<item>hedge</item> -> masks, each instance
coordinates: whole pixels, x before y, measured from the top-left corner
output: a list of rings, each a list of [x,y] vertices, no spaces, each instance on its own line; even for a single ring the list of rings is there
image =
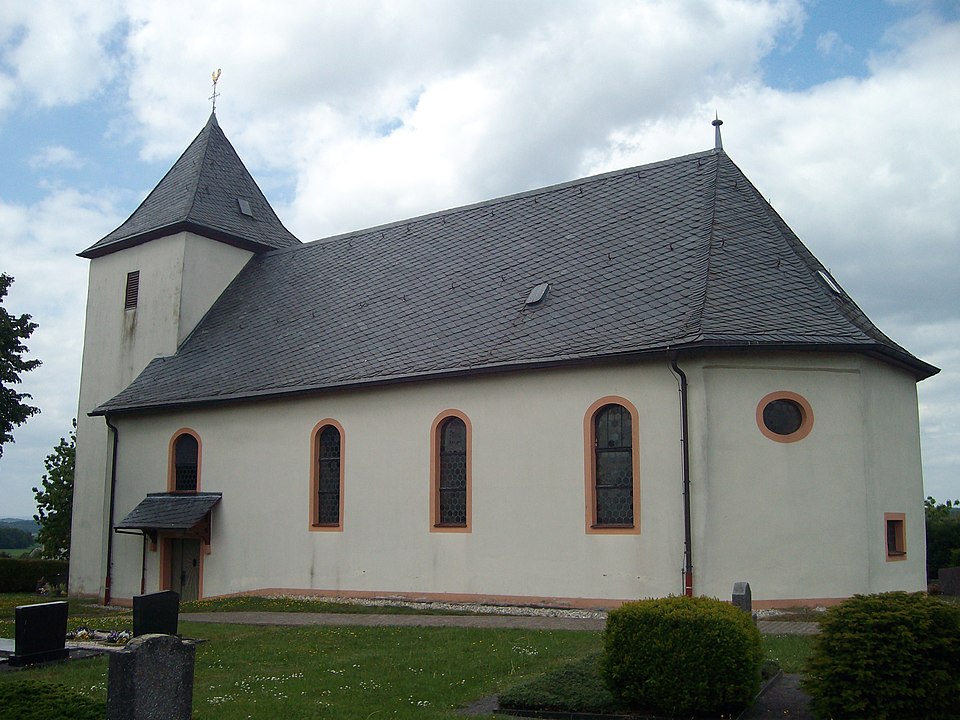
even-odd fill
[[[68,573],[68,562],[59,560],[18,559],[13,558],[0,558],[0,592],[34,592],[37,588],[38,582],[42,579],[51,584],[56,583],[58,576],[65,589]]]
[[[803,686],[812,695],[812,709],[821,718],[872,718],[879,720],[898,718],[954,718],[958,716],[956,705],[960,692],[960,607],[921,593],[891,592],[871,595],[857,595],[828,610],[822,619]]]
[[[601,664],[601,672],[612,694],[627,706],[672,715],[696,713],[719,713],[739,710],[751,702],[759,690],[762,658],[761,637],[750,616],[732,605],[707,597],[670,597],[628,603],[609,613],[604,636],[604,652]]]

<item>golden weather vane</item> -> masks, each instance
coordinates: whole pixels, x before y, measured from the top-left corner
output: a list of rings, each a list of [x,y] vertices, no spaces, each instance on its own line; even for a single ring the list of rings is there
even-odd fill
[[[212,73],[213,95],[209,98],[212,102],[212,109],[215,114],[216,107],[216,98],[220,95],[217,92],[217,84],[221,74],[221,69],[218,69]]]

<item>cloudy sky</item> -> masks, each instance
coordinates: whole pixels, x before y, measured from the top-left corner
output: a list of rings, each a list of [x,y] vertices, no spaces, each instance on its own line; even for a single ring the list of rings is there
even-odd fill
[[[353,0],[346,2],[183,0],[0,0],[0,270],[17,278],[4,305],[12,312],[32,314],[39,327],[28,347],[44,365],[23,379],[42,413],[17,430],[0,461],[0,516],[32,516],[44,457],[68,430],[77,406],[87,262],[74,256],[125,220],[204,125],[210,112],[210,71],[222,68],[216,112],[221,126],[290,230],[305,240],[713,147],[713,113],[721,114],[725,150],[881,329],[943,372],[919,385],[926,492],[940,499],[960,496],[960,69],[960,4],[954,0],[808,0],[473,0]]]

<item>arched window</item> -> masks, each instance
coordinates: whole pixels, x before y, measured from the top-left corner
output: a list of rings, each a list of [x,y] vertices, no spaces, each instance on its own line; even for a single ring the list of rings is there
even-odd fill
[[[468,532],[470,528],[471,512],[471,471],[470,467],[471,437],[469,420],[461,412],[450,410],[443,413],[434,421],[431,448],[432,455],[431,490],[431,530]]]
[[[623,398],[605,398],[591,406],[585,418],[586,451],[585,456],[585,467],[587,479],[587,532],[639,532],[639,498],[638,429],[636,425],[636,408]]]
[[[313,432],[313,439],[311,477],[310,524],[312,529],[323,530],[342,530],[343,498],[343,429],[337,422],[328,419],[318,423]]]
[[[170,476],[168,480],[168,489],[173,492],[186,493],[196,493],[199,489],[200,463],[200,447],[199,436],[191,430],[180,430],[174,437],[171,444],[171,465]]]

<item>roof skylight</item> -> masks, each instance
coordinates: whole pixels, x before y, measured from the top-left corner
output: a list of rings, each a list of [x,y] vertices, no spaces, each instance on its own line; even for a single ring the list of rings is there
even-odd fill
[[[542,283],[533,288],[530,292],[525,302],[525,305],[530,306],[536,305],[543,301],[550,287],[550,283]]]
[[[238,201],[240,212],[245,215],[252,218],[253,214],[251,206],[248,200],[242,198],[238,198]]]

